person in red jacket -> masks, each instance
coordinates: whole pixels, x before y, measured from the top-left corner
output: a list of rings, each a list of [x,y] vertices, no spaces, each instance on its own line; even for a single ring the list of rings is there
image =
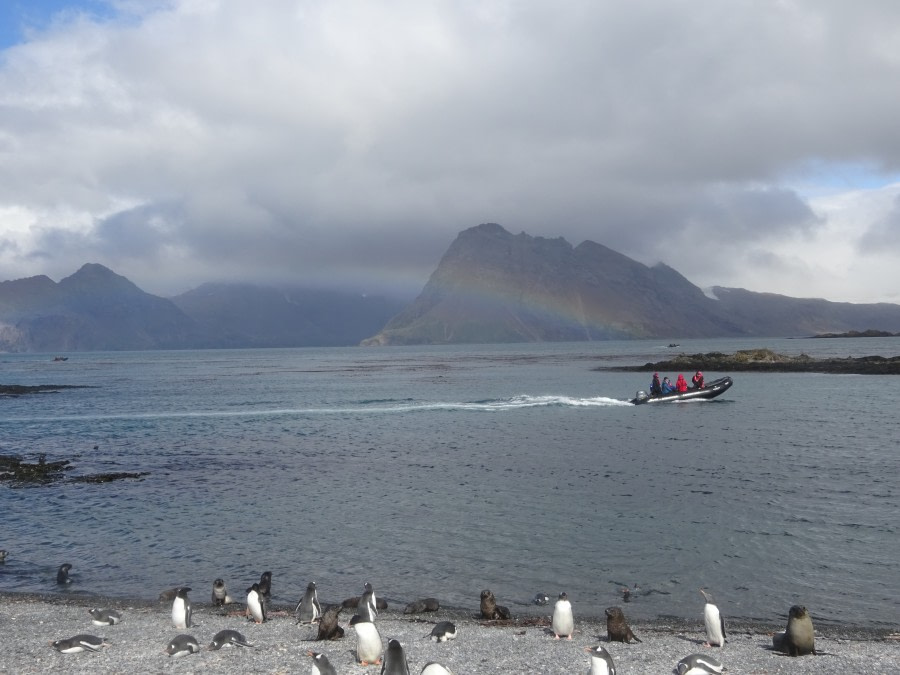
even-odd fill
[[[675,387],[677,392],[687,392],[688,388],[687,382],[684,377],[683,374],[679,374],[676,381]]]
[[[698,370],[695,374],[692,379],[692,384],[693,388],[698,389],[702,389],[704,386],[704,377],[702,372]]]

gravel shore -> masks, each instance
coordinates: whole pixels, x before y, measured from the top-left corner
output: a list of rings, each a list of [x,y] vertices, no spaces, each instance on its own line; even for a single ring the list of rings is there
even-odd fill
[[[66,672],[71,673],[309,673],[312,665],[308,650],[325,653],[338,673],[380,673],[380,666],[361,667],[355,661],[356,636],[348,622],[354,610],[343,610],[339,623],[347,632],[341,640],[315,642],[316,628],[297,625],[289,607],[277,607],[268,622],[256,626],[240,615],[242,605],[229,605],[228,612],[194,601],[194,626],[185,630],[172,627],[170,604],[84,598],[0,594],[0,627],[3,647],[0,653],[0,673]],[[380,612],[376,622],[385,646],[389,638],[397,638],[405,648],[411,674],[417,675],[429,661],[441,662],[457,675],[515,673],[587,673],[591,660],[585,649],[602,643],[612,655],[619,675],[634,673],[672,673],[679,658],[698,651],[716,656],[732,674],[808,673],[813,674],[900,673],[900,640],[889,632],[827,626],[817,628],[816,647],[820,655],[794,658],[770,650],[772,632],[784,626],[729,625],[729,639],[724,649],[704,648],[703,622],[663,621],[630,623],[642,643],[607,643],[605,622],[594,619],[579,620],[576,606],[576,634],[572,640],[555,640],[548,628],[549,621],[526,617],[510,625],[491,625],[476,618],[477,606],[470,610],[447,610],[415,615],[404,615],[400,606]],[[49,643],[83,633],[104,637],[109,645],[96,653],[62,654]],[[194,636],[203,647],[200,653],[173,659],[163,652],[170,639],[183,632]],[[238,630],[254,645],[253,649],[230,647],[211,652],[207,647],[215,633],[226,628]],[[124,617],[118,625],[100,627],[92,624],[88,609],[94,607],[117,609]],[[428,637],[435,622],[449,620],[457,625],[457,639],[436,644]]]

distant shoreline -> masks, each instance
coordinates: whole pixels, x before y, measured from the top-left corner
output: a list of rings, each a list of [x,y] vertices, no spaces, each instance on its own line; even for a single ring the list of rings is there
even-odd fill
[[[666,360],[636,365],[598,366],[592,370],[599,371],[641,372],[654,371],[689,371],[702,370],[718,372],[806,373],[881,375],[900,375],[900,356],[891,357],[875,356],[817,359],[804,354],[797,356],[779,354],[767,349],[740,350],[730,355],[717,352],[688,355],[683,354]]]

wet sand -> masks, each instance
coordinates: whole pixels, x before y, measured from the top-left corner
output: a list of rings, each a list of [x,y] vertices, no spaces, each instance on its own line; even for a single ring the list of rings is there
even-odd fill
[[[338,673],[380,673],[380,666],[362,667],[355,662],[356,636],[348,624],[354,610],[344,609],[339,619],[347,634],[341,640],[315,642],[316,627],[297,625],[290,607],[276,607],[269,621],[257,626],[241,615],[242,604],[228,605],[228,612],[194,600],[193,626],[188,629],[176,629],[172,626],[170,603],[75,597],[40,596],[0,593],[0,629],[3,639],[0,654],[0,672],[19,673],[63,672],[72,673],[202,673],[309,673],[312,662],[308,650],[325,653]],[[495,625],[477,620],[477,598],[471,610],[442,609],[424,614],[404,615],[399,605],[379,613],[376,624],[386,647],[388,639],[397,638],[405,648],[411,674],[417,675],[429,661],[440,662],[457,674],[586,673],[591,663],[585,648],[602,643],[613,656],[618,675],[633,673],[672,673],[678,660],[691,653],[708,653],[721,660],[730,674],[811,673],[900,673],[900,642],[892,632],[848,627],[816,626],[816,647],[819,655],[794,658],[770,650],[772,633],[784,625],[727,624],[729,635],[725,648],[705,648],[702,621],[629,622],[642,643],[607,643],[605,621],[579,618],[576,605],[576,632],[573,640],[556,640],[548,628],[549,622],[522,617],[515,625]],[[104,637],[109,644],[98,653],[61,654],[50,643],[82,633]],[[203,647],[202,652],[174,659],[163,652],[170,639],[183,632],[194,636]],[[227,647],[215,652],[207,648],[214,634],[227,627],[242,632],[254,648]],[[118,625],[95,627],[87,611],[92,607],[117,609],[124,616]],[[457,625],[457,639],[438,644],[428,637],[434,624],[447,619]],[[191,596],[208,596],[197,589]]]

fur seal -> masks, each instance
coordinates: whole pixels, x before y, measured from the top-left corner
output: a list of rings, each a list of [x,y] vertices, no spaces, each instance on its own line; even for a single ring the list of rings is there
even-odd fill
[[[0,563],[4,563],[7,557],[8,553],[8,551],[4,549],[0,549]]]
[[[322,615],[322,609],[317,597],[317,591],[315,582],[309,582],[305,592],[298,603],[295,611],[298,623],[313,623],[319,620]]]
[[[118,611],[114,610],[90,609],[89,612],[92,618],[92,624],[100,626],[118,624],[121,620],[121,615]]]
[[[192,589],[188,587],[180,587],[175,590],[175,595],[172,606],[172,620],[175,628],[183,629],[191,627],[191,621],[192,611],[190,601],[187,594]]]
[[[404,614],[413,614],[427,612],[433,612],[440,609],[439,601],[435,598],[422,598],[406,605],[404,609]]]
[[[816,655],[814,640],[814,630],[811,618],[805,606],[794,605],[789,610],[787,626],[783,638],[781,650],[786,652],[791,656],[800,656],[810,654]]]
[[[343,608],[343,605],[332,605],[327,607],[319,622],[317,635],[315,640],[319,641],[324,640],[333,640],[342,638],[344,635],[344,630],[338,624],[338,617]]]
[[[586,650],[591,656],[591,665],[587,675],[616,675],[616,669],[611,655],[603,646],[599,645],[595,647],[586,648]]]
[[[72,569],[72,565],[68,563],[64,563],[59,567],[57,572],[56,583],[60,585],[68,584],[72,582],[71,578],[69,576],[69,571]]]
[[[703,654],[696,653],[686,656],[677,663],[675,670],[678,675],[708,675],[721,673],[726,669],[716,658]]]
[[[224,579],[218,578],[214,580],[211,597],[212,604],[217,607],[223,607],[224,605],[233,603],[233,599],[228,595]]]
[[[439,642],[444,642],[456,638],[457,632],[456,627],[451,621],[442,621],[435,625],[430,634],[430,638],[434,641]]]
[[[200,652],[200,645],[192,635],[181,634],[173,638],[166,647],[165,652],[171,657],[180,657]]]
[[[87,651],[95,652],[108,645],[103,638],[88,634],[80,634],[72,637],[55,641],[50,644],[61,653],[69,654]]]
[[[632,640],[638,642],[642,642],[634,634],[632,630],[627,623],[621,608],[616,606],[606,608],[608,640],[628,643]]]
[[[481,617],[486,620],[507,619],[511,619],[511,614],[508,608],[496,604],[495,597],[491,590],[486,589],[481,592],[480,599],[480,605]]]
[[[309,651],[306,653],[314,660],[311,668],[310,675],[337,675],[336,671],[324,653],[320,653]]]
[[[706,631],[707,641],[704,646],[714,646],[723,647],[726,640],[726,636],[724,624],[724,620],[721,616],[718,608],[714,603],[711,595],[702,588],[699,589],[705,600],[704,611],[704,620]]]
[[[163,591],[159,594],[158,599],[161,602],[172,602],[176,595],[177,587],[172,589],[168,589]]]
[[[258,585],[260,594],[267,600],[271,598],[271,589],[272,571],[266,571],[261,574],[260,580]]]
[[[224,629],[215,634],[212,641],[209,646],[209,650],[218,650],[225,646],[230,646],[253,647],[253,645],[248,643],[245,637],[238,631],[230,629]]]
[[[574,631],[574,621],[571,603],[568,599],[566,592],[561,592],[554,606],[551,623],[552,630],[556,639],[565,638],[571,641]]]
[[[409,675],[409,668],[406,656],[403,648],[400,642],[395,639],[390,639],[384,657],[384,661],[381,671],[381,675]]]
[[[381,657],[383,649],[382,639],[375,623],[359,615],[355,615],[350,619],[350,624],[355,630],[357,637],[356,659],[360,665],[365,666],[372,664],[376,665],[381,663]]]
[[[258,624],[264,623],[267,619],[266,602],[265,598],[261,591],[258,583],[254,583],[251,587],[247,589],[247,613],[248,617]]]

